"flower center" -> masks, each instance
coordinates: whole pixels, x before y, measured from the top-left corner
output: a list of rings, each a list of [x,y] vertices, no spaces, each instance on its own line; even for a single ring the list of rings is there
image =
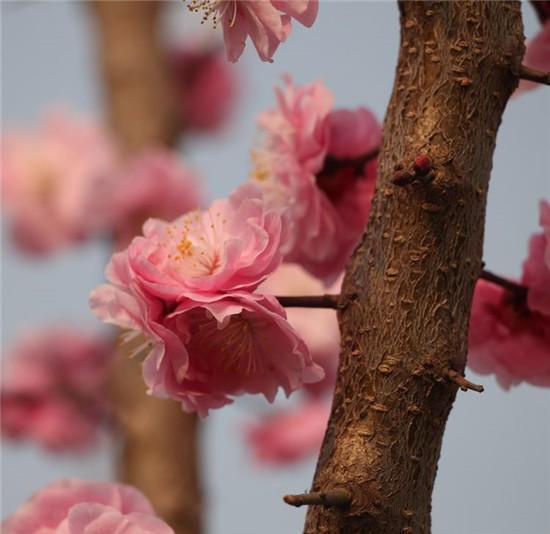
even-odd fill
[[[214,29],[216,29],[219,22],[224,16],[228,9],[231,9],[231,19],[229,23],[230,28],[234,26],[236,20],[237,10],[237,0],[189,0],[188,9],[192,12],[197,13],[202,12],[202,17],[201,24],[206,23],[210,18],[212,21]]]

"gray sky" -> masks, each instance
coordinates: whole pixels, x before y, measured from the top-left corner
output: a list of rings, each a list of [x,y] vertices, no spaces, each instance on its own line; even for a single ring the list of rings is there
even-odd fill
[[[434,534],[544,534],[550,532],[550,391],[523,385],[507,393],[498,388],[493,378],[472,376],[487,386],[484,395],[460,392],[447,428],[434,497]],[[274,101],[272,88],[283,72],[289,72],[298,84],[321,78],[335,94],[338,107],[370,106],[381,119],[389,97],[397,53],[398,31],[397,8],[393,2],[352,2],[323,0],[317,22],[309,31],[296,25],[288,42],[280,47],[273,64],[261,64],[250,45],[240,64],[244,92],[231,128],[215,139],[198,139],[186,145],[187,159],[205,175],[212,197],[225,195],[248,175],[248,152],[254,139],[256,114]],[[91,29],[83,3],[50,2],[2,2],[2,91],[3,123],[34,121],[45,107],[59,102],[81,112],[100,113],[100,96],[96,82]],[[282,494],[302,491],[310,485],[315,459],[284,470],[261,469],[254,466],[243,447],[239,430],[248,414],[262,412],[266,407],[260,399],[246,399],[211,416],[203,427],[203,458],[210,534],[273,534],[300,532],[305,512],[281,504]],[[499,135],[489,199],[484,256],[489,268],[503,274],[518,274],[526,254],[527,238],[537,227],[537,199],[550,196],[550,124],[550,91],[542,89],[510,102]],[[95,242],[46,261],[33,262],[17,254],[3,238],[3,342],[8,344],[19,326],[64,320],[98,326],[87,307],[87,294],[100,280],[108,254],[107,247]],[[112,448],[107,444],[94,455],[74,458],[50,456],[31,446],[16,447],[3,444],[3,516],[11,512],[35,490],[50,481],[67,476],[95,479],[109,479]],[[524,4],[527,35],[531,35],[537,26],[531,9]],[[185,9],[178,1],[173,5],[172,30]]]

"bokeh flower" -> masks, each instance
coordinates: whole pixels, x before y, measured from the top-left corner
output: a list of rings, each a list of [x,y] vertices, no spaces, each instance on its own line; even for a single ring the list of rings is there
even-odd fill
[[[163,521],[156,517],[153,509],[146,497],[133,487],[121,484],[79,481],[74,478],[51,483],[35,494],[12,515],[3,522],[2,526],[4,534],[104,534],[108,533],[149,534],[174,534],[173,530]]]
[[[97,125],[64,112],[55,112],[48,115],[35,132],[11,130],[2,136],[2,180],[4,213],[9,220],[12,240],[20,249],[30,253],[41,254],[49,253],[88,238],[104,226],[102,206],[105,199],[102,194],[105,190],[104,181],[113,167],[115,155],[111,141]]]
[[[106,387],[106,373],[112,350],[112,342],[101,335],[66,327],[52,327],[23,332],[8,355],[3,376],[1,396],[2,412],[1,428],[3,437],[16,440],[27,439],[53,451],[76,451],[88,448],[98,439],[99,432],[109,415]]]

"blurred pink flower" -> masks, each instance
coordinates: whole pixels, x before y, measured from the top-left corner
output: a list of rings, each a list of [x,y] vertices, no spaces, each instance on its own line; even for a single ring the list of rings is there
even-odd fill
[[[35,494],[12,515],[4,521],[2,526],[4,534],[105,534],[109,533],[148,534],[174,534],[173,530],[156,516],[148,500],[135,488],[123,484],[90,482],[71,479],[51,483]]]
[[[335,310],[316,308],[312,309],[298,308],[287,308],[286,312],[288,320],[291,325],[304,340],[311,354],[313,361],[322,367],[325,372],[325,378],[319,382],[304,384],[304,389],[309,393],[316,396],[332,391],[335,382],[339,356],[340,344],[340,333]],[[341,278],[329,288],[325,288],[317,279],[309,275],[299,266],[291,264],[283,264],[257,289],[261,293],[279,296],[320,295],[326,292],[339,294],[341,285]]]
[[[150,219],[144,228],[144,237],[135,238],[126,251],[114,255],[107,269],[107,276],[112,285],[99,286],[91,295],[91,308],[104,321],[145,333],[153,345],[144,363],[144,377],[152,395],[177,397],[186,410],[206,415],[208,410],[231,402],[228,396],[246,393],[262,393],[272,401],[279,385],[288,394],[305,382],[320,380],[323,376],[322,370],[313,363],[305,345],[288,323],[283,309],[274,299],[251,293],[280,263],[280,247],[284,237],[281,216],[275,211],[266,210],[259,190],[249,184],[239,188],[229,199],[216,201],[207,211],[188,214],[170,224]]]
[[[170,220],[191,210],[199,208],[202,203],[202,194],[195,175],[181,163],[176,155],[166,150],[157,149],[132,158],[114,174],[107,184],[109,191],[104,195],[107,199],[104,206],[105,216],[120,248],[127,245],[148,217],[157,217]]]
[[[376,173],[376,157],[364,162],[361,158],[378,147],[381,139],[381,127],[371,112],[362,107],[355,111],[345,110],[332,111],[333,101],[332,94],[319,83],[296,88],[287,76],[285,92],[277,88],[278,107],[260,115],[259,123],[266,133],[264,146],[252,152],[254,167],[251,175],[253,180],[260,185],[273,205],[285,210],[285,217],[292,231],[283,251],[286,261],[297,263],[330,285],[343,269],[364,230],[374,192]]]
[[[524,305],[519,307],[512,302],[507,291],[497,286],[481,280],[476,284],[470,322],[468,365],[473,370],[481,374],[494,374],[500,385],[506,389],[523,382],[546,387],[550,387],[550,317],[529,309]]]
[[[209,132],[219,129],[227,120],[234,106],[238,90],[237,77],[235,70],[227,64],[221,48],[210,45],[208,48],[196,46],[181,46],[173,50],[170,55],[170,64],[176,86],[176,97],[179,102],[183,126],[186,131],[191,130]]]
[[[285,410],[276,411],[248,425],[245,431],[246,440],[258,461],[263,464],[280,465],[298,461],[310,456],[317,454],[322,444],[330,413],[330,402],[318,400],[308,400],[299,404],[295,407]]]
[[[110,342],[98,335],[62,327],[24,332],[8,357],[3,378],[1,401],[2,405],[2,436],[13,439],[28,439],[36,442],[48,449],[59,451],[85,449],[98,437],[98,431],[108,414],[106,387],[106,370],[112,349]]]
[[[310,27],[316,19],[318,8],[318,0],[190,0],[189,9],[195,12],[203,11],[203,21],[207,20],[212,16],[215,28],[220,21],[222,25],[228,60],[236,62],[243,52],[247,37],[250,37],[262,61],[272,61],[272,57],[280,43],[286,40],[291,30],[291,17],[305,26]]]
[[[529,67],[546,72],[550,71],[550,17],[543,24],[542,28],[535,36],[532,40],[528,41],[524,58],[523,59],[523,64]],[[515,95],[537,88],[541,84],[527,80],[521,80]]]
[[[3,207],[11,225],[12,237],[16,245],[27,252],[36,253],[49,253],[88,237],[102,227],[101,206],[104,199],[99,192],[106,190],[102,181],[113,166],[114,154],[110,141],[96,125],[65,113],[59,112],[49,114],[36,132],[12,131],[2,136],[2,171]]]
[[[546,247],[544,259],[547,265],[550,269],[550,203],[544,200],[540,202],[540,217],[539,221],[546,239]]]
[[[523,272],[522,283],[528,287],[528,306],[530,310],[542,313],[550,319],[550,268],[545,261],[545,253],[548,247],[548,242],[544,234],[536,234],[531,237],[529,243],[529,255],[523,266]]]

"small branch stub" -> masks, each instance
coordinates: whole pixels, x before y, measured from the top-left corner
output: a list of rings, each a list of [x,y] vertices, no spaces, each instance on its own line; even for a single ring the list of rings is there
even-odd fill
[[[475,384],[471,382],[455,370],[449,369],[446,373],[448,379],[458,385],[461,390],[464,391],[471,390],[480,393],[484,392],[484,387],[481,385]]]
[[[352,497],[350,492],[344,489],[336,489],[322,492],[314,492],[295,495],[287,495],[283,497],[284,502],[290,505],[297,507],[305,505],[318,505],[330,507],[345,508],[351,504]]]
[[[524,65],[521,65],[519,72],[519,78],[546,85],[550,85],[550,72],[546,72],[531,68]]]

